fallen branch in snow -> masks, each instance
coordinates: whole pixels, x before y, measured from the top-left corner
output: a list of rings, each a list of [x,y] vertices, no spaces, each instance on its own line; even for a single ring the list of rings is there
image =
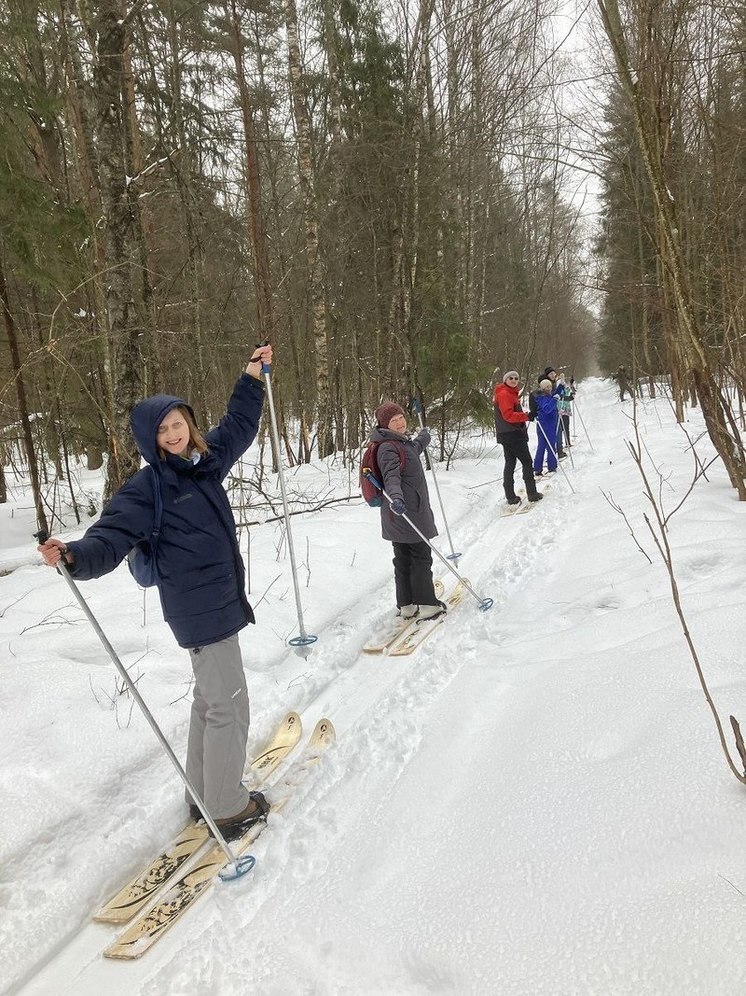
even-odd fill
[[[3,617],[7,611],[30,594],[32,589],[30,589],[23,594],[19,596],[4,606],[0,611],[0,618],[4,618]],[[0,572],[0,576],[2,576],[4,572]]]
[[[76,625],[81,620],[71,620],[64,617],[65,616],[58,617],[57,613],[65,608],[73,608],[72,603],[67,603],[69,604],[58,609],[54,609],[44,617],[37,623],[32,625],[26,626],[21,630],[19,635],[23,635],[27,632],[49,625]]]
[[[744,896],[745,894],[732,882],[727,878],[721,874],[718,874],[718,876],[735,890],[739,895]]]
[[[746,772],[746,750],[738,721],[732,716],[730,716],[730,720],[739,754],[744,765],[744,769]]]
[[[110,694],[103,689],[99,689],[103,695],[108,701],[108,708],[114,712],[117,725],[118,728],[123,728],[119,715],[119,703],[123,698],[129,700],[129,709],[124,727],[129,728],[132,718],[134,703],[134,698],[130,698],[130,689],[122,679],[115,677],[114,684],[114,693]],[[95,701],[98,705],[102,704],[99,699],[93,686],[91,678],[89,674],[89,685]],[[133,679],[133,684],[136,685],[144,675],[138,674],[137,678]],[[139,661],[135,661],[132,666]]]
[[[256,609],[265,599],[268,593],[274,584],[279,580],[282,575],[281,574],[276,576],[273,580],[267,587],[262,595],[259,600],[255,603],[254,608]]]
[[[176,699],[169,702],[169,706],[171,706],[182,700],[186,699],[189,695],[191,690],[194,683],[194,678],[192,674],[189,679],[187,683],[187,687],[185,691],[182,695],[177,697]]]
[[[498,478],[500,479],[495,479],[475,485],[467,487],[467,490],[474,490],[493,484],[502,484],[502,478]]]
[[[289,516],[316,512],[327,506],[355,501],[362,504],[362,499],[360,495],[353,495],[339,498],[333,498],[315,503],[306,507],[289,511]],[[240,527],[246,527],[262,525],[268,523],[284,520],[284,515],[278,514],[265,519],[259,520],[241,521],[236,524]]]

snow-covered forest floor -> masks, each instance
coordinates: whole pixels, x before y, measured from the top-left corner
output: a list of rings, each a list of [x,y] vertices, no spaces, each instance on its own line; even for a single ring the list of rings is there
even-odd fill
[[[217,886],[139,962],[113,962],[100,956],[118,929],[90,922],[91,913],[183,825],[182,787],[144,719],[118,691],[113,667],[60,576],[39,563],[30,494],[19,481],[0,514],[0,650],[0,799],[4,817],[0,845],[0,992],[62,996],[276,996],[417,996],[430,993],[483,996],[714,996],[746,992],[746,790],[728,770],[671,599],[668,576],[641,515],[651,510],[625,442],[633,436],[631,401],[620,404],[610,384],[590,379],[577,398],[593,447],[578,422],[572,460],[562,462],[576,493],[556,474],[546,498],[526,516],[500,517],[502,457],[489,434],[460,439],[452,469],[438,476],[462,573],[496,605],[486,614],[469,598],[411,658],[369,657],[360,652],[374,621],[394,605],[390,546],[381,540],[377,513],[355,499],[293,519],[306,627],[320,638],[305,661],[284,643],[298,631],[286,548],[279,523],[251,528],[250,577],[258,624],[241,632],[252,703],[250,750],[259,746],[286,710],[297,709],[308,732],[320,716],[331,717],[339,737],[291,808],[274,817],[253,849],[258,866],[240,882]],[[729,714],[746,722],[746,513],[716,461],[670,521],[669,536],[686,619],[730,741]],[[190,663],[161,620],[156,594],[139,592],[125,567],[81,589],[178,754],[184,755],[190,692]],[[641,440],[662,473],[661,500],[669,511],[685,496],[695,471],[690,442],[663,397],[637,405]],[[288,477],[293,492],[346,495],[351,471],[331,462],[295,468]],[[695,409],[685,427],[705,463],[713,454]],[[603,492],[622,508],[648,561]],[[101,489],[98,475],[84,474],[87,487]]]

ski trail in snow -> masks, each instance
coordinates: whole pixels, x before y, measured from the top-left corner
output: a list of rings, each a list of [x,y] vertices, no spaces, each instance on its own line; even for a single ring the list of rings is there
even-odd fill
[[[60,819],[61,838],[48,830],[36,837],[34,852],[15,851],[14,877],[28,883],[24,900],[37,896],[42,916],[48,917],[51,903],[73,890],[67,915],[53,925],[56,944],[11,992],[127,996],[199,991],[234,994],[245,991],[246,958],[234,957],[238,937],[254,938],[274,954],[266,910],[292,904],[294,892],[311,883],[323,896],[325,871],[340,843],[363,821],[386,830],[390,787],[408,783],[415,758],[432,747],[425,739],[434,717],[447,726],[440,708],[456,685],[479,688],[478,669],[495,669],[489,718],[482,716],[470,729],[451,730],[454,763],[445,767],[452,782],[458,775],[458,757],[475,751],[474,737],[485,736],[509,689],[517,719],[501,718],[516,738],[515,759],[525,755],[538,740],[547,749],[546,778],[559,782],[566,767],[586,758],[608,764],[650,736],[651,714],[643,711],[618,730],[601,724],[575,737],[557,737],[542,724],[542,712],[521,728],[536,707],[537,688],[561,700],[566,676],[553,672],[557,662],[573,659],[562,643],[598,615],[597,647],[620,650],[623,638],[607,622],[627,601],[636,578],[608,585],[595,565],[582,565],[592,583],[579,597],[565,601],[560,590],[544,606],[560,648],[545,658],[525,659],[522,647],[531,644],[532,615],[506,616],[502,610],[508,603],[533,604],[524,594],[541,587],[550,559],[568,553],[565,535],[579,524],[602,552],[619,540],[597,490],[586,490],[585,475],[603,480],[605,467],[624,501],[641,489],[634,472],[615,473],[623,451],[619,405],[601,388],[582,401],[596,451],[577,433],[574,470],[564,462],[578,495],[572,497],[561,474],[554,476],[550,495],[528,516],[499,518],[500,486],[470,493],[468,510],[450,524],[463,555],[459,568],[479,594],[495,598],[493,610],[482,614],[472,596],[413,657],[396,659],[361,654],[373,614],[392,604],[393,580],[390,576],[362,596],[353,589],[333,592],[336,619],[318,628],[319,642],[305,663],[283,647],[266,656],[263,669],[290,697],[308,729],[322,713],[331,717],[340,737],[304,794],[257,842],[258,870],[242,882],[213,891],[143,962],[125,966],[100,960],[100,952],[112,935],[105,925],[80,924],[79,910],[93,910],[101,895],[89,902],[89,891],[103,889],[99,875],[74,873],[90,866],[92,834],[82,807],[74,817],[72,835],[68,821]],[[136,867],[165,841],[161,816],[173,812],[172,774],[156,748],[123,772],[113,797],[111,784],[103,781],[96,791],[115,804],[101,831],[133,839],[127,860]],[[451,992],[468,991],[452,962],[413,951],[391,976],[391,992],[426,992],[430,984]],[[658,606],[640,604],[640,626],[649,626],[648,640],[671,640],[665,591]],[[352,869],[361,888],[399,874],[397,856],[382,853],[379,866]],[[692,586],[716,570],[717,556],[694,546],[684,568]],[[539,883],[546,872],[536,849],[525,857],[520,825],[514,839],[508,831],[503,840]],[[333,977],[356,992],[356,978],[342,959],[332,961]],[[310,941],[304,957],[302,939],[297,949],[313,979],[320,956]],[[584,688],[568,685],[564,714],[569,716]],[[572,786],[567,805],[588,805],[582,784]],[[119,883],[121,868],[113,866],[104,893]],[[152,787],[159,783],[169,786],[162,800],[153,799]],[[559,945],[555,952],[562,969],[570,970]],[[273,719],[266,706],[259,719],[268,727]],[[254,980],[260,989],[264,969],[257,963]],[[371,518],[369,530],[377,543],[377,522]],[[562,838],[553,850],[559,853],[571,838]],[[548,992],[538,977],[535,992]],[[515,764],[514,780],[521,780],[520,766]],[[529,956],[521,970],[532,972]]]
[[[489,643],[502,603],[516,587],[527,582],[572,503],[556,485],[551,496],[528,516],[502,520],[497,511],[499,496],[475,496],[470,511],[454,524],[463,552],[458,572],[468,575],[476,593],[494,598],[494,608],[483,614],[471,596],[411,658],[400,659],[361,654],[361,648],[368,636],[370,614],[368,597],[345,607],[343,619],[322,630],[311,660],[314,668],[293,684],[294,706],[305,719],[328,715],[336,725],[338,740],[306,799],[296,800],[276,825],[265,833],[255,852],[260,861],[268,848],[275,857],[253,877],[248,908],[260,910],[261,898],[277,888],[289,863],[298,875],[299,841],[319,833],[309,813],[322,804],[325,793],[364,761],[396,780],[420,745],[422,716],[483,642]],[[86,969],[92,963],[94,975],[116,973],[118,967],[99,963],[97,955],[113,934],[107,925],[75,922],[58,942],[56,955],[19,993],[43,993],[52,976],[59,994],[84,992]],[[26,876],[47,872],[62,862],[74,868],[77,854],[87,846],[84,813],[79,814],[80,837],[68,823],[36,844],[47,849],[41,870],[37,857],[18,855],[20,873]],[[136,843],[128,872],[116,865],[103,893],[86,900],[91,909],[165,842],[151,816],[138,809],[129,810],[124,830]],[[215,899],[207,897],[174,933],[175,940],[166,937],[142,963],[146,973],[154,958],[169,960],[168,949],[179,950],[186,937],[205,928],[219,916],[221,889]],[[146,789],[154,767],[161,770],[164,782],[169,778],[168,763],[156,752],[147,771],[134,771],[134,786],[124,790],[124,803]],[[289,673],[299,667],[295,654],[286,653],[278,665],[282,682],[284,667]],[[391,599],[394,579],[387,579],[377,598],[385,604]],[[434,569],[447,581],[451,575],[435,557]],[[148,818],[150,831],[142,832],[141,823]],[[322,847],[334,838],[327,829]],[[510,555],[510,568],[505,565],[506,550]],[[118,991],[106,984],[111,996]]]

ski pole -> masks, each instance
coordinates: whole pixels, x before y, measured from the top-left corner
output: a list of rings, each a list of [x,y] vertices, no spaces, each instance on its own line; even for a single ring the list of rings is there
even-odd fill
[[[552,446],[538,418],[537,417],[536,422],[538,427],[544,437],[547,446],[557,462],[557,465],[564,475],[567,482],[573,494],[576,493],[568,476],[555,450]]]
[[[221,879],[228,881],[241,877],[255,865],[255,858],[251,855],[246,855],[236,858],[203,802],[150,711],[131,677],[119,658],[71,576],[65,563],[61,559],[57,566],[58,573],[62,575],[133,697],[137,703],[168,757],[171,761],[194,802],[199,809],[212,834],[228,859],[228,864],[220,872]],[[34,535],[42,545],[49,537],[45,529]]]
[[[283,508],[288,548],[291,565],[299,629],[299,636],[291,638],[288,642],[299,656],[307,658],[310,652],[307,648],[317,640],[317,636],[307,634],[305,629],[297,572],[296,562],[281,454],[279,435],[272,388],[271,375],[271,365],[267,363],[262,363],[262,371],[264,375],[270,414],[271,427],[274,444]],[[262,342],[257,348],[268,344]]]
[[[571,450],[571,445],[568,433],[565,430],[565,424],[562,418],[562,413],[558,412],[557,433],[557,439],[560,440],[560,433],[564,434],[566,441],[566,450],[570,458],[571,464],[574,470],[574,459]]]
[[[586,426],[579,408],[577,406],[577,402],[574,402],[575,408],[574,407],[575,412],[579,418],[587,439],[590,447],[593,452],[595,451],[590,439]]]
[[[455,552],[449,528],[443,503],[433,460],[430,455],[430,467],[432,474],[433,481],[437,495],[451,552],[447,559],[453,560],[457,566],[461,554]],[[412,399],[412,407],[418,417],[421,428],[425,428],[422,405],[418,399]]]
[[[418,528],[405,513],[400,516],[431,549],[451,572],[464,586],[477,601],[481,610],[486,611],[493,607],[493,598],[487,597],[481,598],[474,590],[469,583],[452,565],[449,561]],[[379,489],[391,506],[392,499],[382,484],[373,474],[369,468],[363,468],[362,473]]]

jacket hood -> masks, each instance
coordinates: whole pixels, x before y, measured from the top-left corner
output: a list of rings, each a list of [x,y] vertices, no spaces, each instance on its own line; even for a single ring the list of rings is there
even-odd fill
[[[149,397],[140,402],[132,409],[130,419],[132,433],[140,453],[149,464],[157,465],[159,458],[157,446],[157,430],[166,415],[178,405],[182,405],[187,408],[196,424],[193,408],[182,398],[162,394]]]

